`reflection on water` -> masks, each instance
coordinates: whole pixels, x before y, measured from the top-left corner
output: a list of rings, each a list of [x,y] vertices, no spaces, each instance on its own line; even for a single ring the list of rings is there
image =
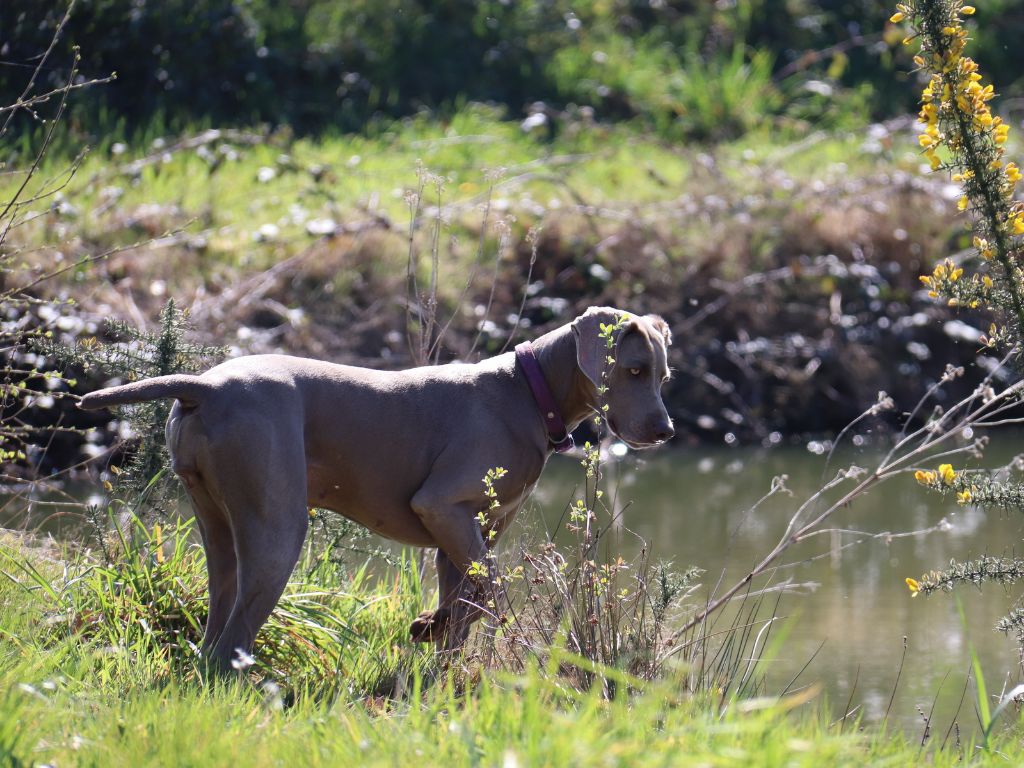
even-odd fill
[[[787,578],[817,586],[784,596],[777,612],[789,622],[787,640],[765,667],[769,693],[781,691],[824,643],[798,683],[820,682],[834,711],[840,712],[850,698],[870,722],[885,716],[906,642],[908,651],[890,715],[903,726],[921,731],[920,706],[927,714],[937,696],[931,730],[941,738],[953,719],[970,664],[969,643],[980,655],[990,694],[1013,686],[1019,674],[1015,639],[992,630],[995,621],[1006,613],[1016,594],[996,585],[958,590],[968,624],[965,630],[953,595],[912,598],[903,579],[946,565],[951,558],[1009,554],[1024,536],[1024,515],[965,508],[923,490],[909,475],[889,480],[832,517],[829,527],[853,531],[898,533],[936,527],[945,518],[943,529],[918,537],[871,538],[839,532],[810,538],[786,552],[779,563],[789,564],[772,578],[775,583]],[[770,450],[684,450],[631,454],[614,469],[623,524],[640,539],[624,533],[621,548],[638,550],[642,539],[656,558],[670,559],[680,566],[696,565],[705,570],[702,600],[721,578],[721,591],[746,574],[777,542],[798,505],[821,486],[825,459],[805,449],[789,448]],[[580,468],[569,460],[554,459],[542,479],[534,498],[552,526],[581,477]],[[770,489],[772,478],[785,473],[794,496],[775,496],[753,512],[749,508]],[[834,458],[829,476],[850,463],[873,469],[871,452]],[[971,687],[959,718],[961,727],[970,727],[974,719]],[[842,545],[859,539],[863,543],[839,550]]]
[[[778,612],[789,623],[785,642],[765,665],[768,693],[779,693],[824,644],[797,684],[820,683],[838,717],[849,700],[872,722],[885,716],[907,641],[906,657],[890,716],[906,729],[921,733],[921,710],[928,712],[937,696],[931,730],[940,740],[951,723],[963,691],[970,660],[968,645],[973,645],[981,658],[989,692],[997,693],[1016,684],[1018,658],[1014,640],[992,630],[994,622],[1007,611],[1016,594],[994,585],[981,590],[961,588],[959,594],[970,629],[962,625],[954,596],[911,597],[903,579],[946,565],[950,559],[1007,554],[1023,540],[1024,517],[1018,513],[983,512],[927,493],[909,475],[888,481],[834,516],[830,526],[850,531],[898,533],[945,526],[924,536],[868,538],[847,533],[816,536],[790,549],[780,562],[789,565],[774,576],[774,584],[786,579],[810,586],[783,597]],[[672,560],[680,569],[693,564],[705,570],[702,601],[717,583],[721,591],[748,572],[777,542],[797,506],[820,487],[826,458],[804,448],[712,450],[704,448],[632,453],[609,467],[609,495],[622,512],[621,554],[636,554],[644,541],[655,559]],[[577,460],[554,457],[518,524],[534,532],[538,526],[554,528],[583,476]],[[27,517],[11,518],[15,506],[0,508],[0,524],[38,524],[62,537],[81,536],[81,511],[69,502],[96,494],[96,486],[87,486],[60,498],[51,495]],[[769,490],[773,477],[785,474],[793,496],[775,496],[753,512],[749,508]],[[834,460],[830,474],[851,462],[872,469],[872,452],[864,451]],[[958,718],[962,728],[973,726],[972,686]],[[1000,457],[991,452],[986,464],[994,467]],[[855,547],[839,548],[857,539],[866,539]]]

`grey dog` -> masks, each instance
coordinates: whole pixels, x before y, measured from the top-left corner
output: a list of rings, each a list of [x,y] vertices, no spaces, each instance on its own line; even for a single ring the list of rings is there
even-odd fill
[[[507,353],[472,365],[459,363],[386,372],[280,355],[256,355],[229,360],[200,375],[170,375],[97,391],[84,396],[79,406],[89,409],[174,397],[165,432],[173,469],[188,491],[206,552],[210,598],[203,653],[216,667],[227,669],[238,650],[250,652],[257,633],[279,600],[298,558],[307,531],[309,506],[333,510],[385,537],[414,546],[437,548],[439,608],[422,613],[411,625],[412,639],[456,650],[465,642],[471,623],[481,616],[479,578],[470,578],[531,491],[553,449],[571,444],[568,433],[603,406],[609,429],[632,448],[652,447],[675,434],[659,392],[668,375],[669,329],[661,317],[632,315],[612,308],[592,308],[577,319]],[[508,473],[492,483],[500,505],[491,510],[482,479],[489,469],[501,466]]]

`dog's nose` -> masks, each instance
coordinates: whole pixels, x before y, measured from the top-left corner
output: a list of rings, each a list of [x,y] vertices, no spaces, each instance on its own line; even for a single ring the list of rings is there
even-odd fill
[[[666,417],[664,419],[657,422],[654,429],[654,435],[657,441],[662,442],[666,441],[672,438],[675,434],[671,420]]]

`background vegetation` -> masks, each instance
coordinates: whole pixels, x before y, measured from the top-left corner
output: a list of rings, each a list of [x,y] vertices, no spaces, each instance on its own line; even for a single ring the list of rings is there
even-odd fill
[[[863,0],[749,0],[722,2],[608,0],[531,2],[527,3],[403,0],[340,2],[335,0],[151,2],[96,0],[80,5],[59,45],[66,52],[79,45],[84,77],[120,74],[117,84],[79,100],[72,112],[79,124],[108,131],[117,124],[133,131],[160,119],[170,130],[205,122],[218,125],[287,124],[299,132],[365,130],[369,124],[426,110],[442,118],[470,100],[501,105],[514,120],[538,100],[558,111],[570,104],[591,107],[599,120],[634,118],[666,138],[717,142],[738,135],[771,115],[821,127],[857,120],[844,106],[855,105],[859,118],[882,119],[913,109],[917,94],[906,56],[895,47],[888,6]],[[0,68],[0,102],[11,103],[29,61],[49,44],[49,33],[63,13],[63,5],[10,0],[0,12],[5,67]],[[1009,73],[1024,71],[1016,42],[1024,29],[1024,14],[1015,0],[997,0],[981,7],[981,65]],[[1010,74],[1002,91],[1016,97],[1024,80]],[[47,81],[58,82],[59,71],[47,70]]]

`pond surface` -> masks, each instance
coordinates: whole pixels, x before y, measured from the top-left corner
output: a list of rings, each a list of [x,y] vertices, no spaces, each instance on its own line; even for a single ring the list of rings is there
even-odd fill
[[[783,594],[776,613],[785,618],[785,640],[763,664],[767,694],[780,694],[799,672],[797,686],[817,683],[837,719],[850,701],[869,723],[884,718],[895,689],[889,720],[916,736],[923,730],[922,713],[933,710],[932,734],[941,741],[954,719],[967,681],[971,645],[980,657],[990,694],[1010,689],[1019,679],[1016,640],[992,629],[996,620],[1006,613],[1018,592],[995,585],[958,590],[967,625],[960,617],[956,596],[945,594],[912,598],[904,580],[947,565],[950,559],[1010,554],[1024,539],[1024,514],[967,508],[924,490],[907,474],[884,483],[836,514],[827,527],[855,531],[894,534],[940,528],[924,535],[872,538],[847,532],[819,535],[786,551],[770,583],[791,579],[800,589]],[[653,559],[672,560],[679,570],[696,565],[705,571],[694,602],[722,592],[747,573],[777,543],[798,505],[822,486],[827,459],[802,447],[715,449],[703,447],[632,453],[606,464],[607,495],[621,511],[620,554],[629,559],[646,543]],[[558,530],[563,512],[585,477],[577,458],[554,456],[509,538]],[[59,536],[76,538],[81,534],[80,512],[54,500],[12,517],[17,505],[0,509],[0,524],[20,527],[38,524]],[[877,448],[846,452],[832,459],[827,477],[852,463],[872,470],[879,455]],[[1021,435],[998,437],[984,464],[993,467],[1009,460]],[[785,474],[792,496],[776,495],[754,511],[750,508],[770,489],[773,477]],[[975,726],[972,681],[957,718],[963,730]],[[94,485],[76,489],[73,496],[101,501]],[[775,595],[765,601],[767,611],[774,607]]]
[[[980,657],[990,695],[1012,687],[1019,679],[1016,639],[993,630],[994,622],[1006,613],[1019,591],[994,585],[912,598],[904,579],[946,566],[951,559],[1019,552],[1024,530],[1024,514],[962,507],[919,486],[908,474],[883,483],[830,518],[829,528],[896,534],[936,527],[945,518],[943,529],[919,536],[874,538],[848,533],[825,534],[790,548],[778,562],[791,565],[775,573],[774,584],[790,577],[796,583],[813,585],[783,596],[777,611],[788,622],[786,641],[764,665],[768,693],[780,693],[813,657],[797,684],[818,683],[837,718],[850,700],[868,722],[884,718],[896,685],[890,719],[917,736],[923,729],[922,715],[933,708],[932,733],[940,742],[953,720],[967,680],[971,645]],[[822,486],[826,458],[801,447],[770,449],[669,449],[626,456],[608,471],[611,488],[616,489],[624,526],[648,543],[654,558],[670,559],[679,567],[694,565],[705,570],[697,597],[703,602],[716,587],[719,594],[746,574],[777,544],[797,506]],[[555,456],[542,479],[534,498],[551,527],[583,477],[578,462]],[[867,450],[834,456],[828,476],[851,463],[873,470],[880,453]],[[1020,439],[997,439],[985,460],[986,467],[1008,461]],[[768,491],[775,476],[785,474],[793,496],[777,495],[752,512],[751,507]],[[975,726],[973,681],[958,716],[962,730]],[[621,538],[624,551],[639,551],[639,539],[627,534]],[[906,637],[906,661],[896,686]],[[955,595],[959,596],[967,623],[961,619]]]

